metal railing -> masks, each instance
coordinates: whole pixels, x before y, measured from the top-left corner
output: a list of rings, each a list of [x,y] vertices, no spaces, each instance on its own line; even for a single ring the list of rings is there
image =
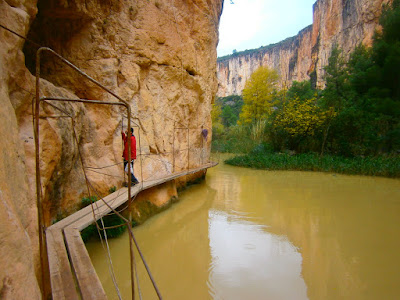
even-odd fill
[[[138,122],[134,122],[132,117],[130,105],[123,99],[103,85],[82,71],[70,62],[51,49],[42,46],[37,52],[36,59],[36,94],[33,114],[34,118],[35,152],[36,164],[36,191],[38,215],[39,239],[42,274],[42,287],[43,295],[47,295],[50,290],[46,276],[48,268],[48,263],[46,251],[46,241],[45,234],[46,226],[43,214],[43,197],[40,167],[40,125],[39,118],[59,118],[66,117],[71,118],[73,133],[77,147],[80,161],[84,174],[89,196],[90,196],[90,188],[94,189],[87,176],[86,170],[99,173],[96,169],[101,169],[120,165],[118,163],[108,166],[98,168],[94,167],[85,167],[82,155],[79,146],[75,131],[75,120],[73,116],[65,110],[52,103],[57,102],[63,102],[102,105],[123,106],[126,110],[127,126],[128,130],[132,126],[138,128],[139,149],[141,184],[143,190],[143,183],[148,180],[143,177],[143,159],[145,156],[151,158],[151,154],[142,153],[141,136],[142,127],[139,119],[135,118]],[[76,99],[57,97],[42,97],[40,94],[40,68],[41,54],[47,52],[54,56],[70,68],[102,89],[109,94],[116,98],[118,102],[84,99]],[[162,299],[161,295],[141,252],[133,234],[132,225],[132,210],[129,208],[132,202],[131,187],[131,165],[129,162],[128,173],[128,205],[119,211],[112,209],[112,213],[117,215],[125,222],[123,226],[127,226],[129,233],[131,273],[132,300],[135,298],[135,270],[134,246],[136,246],[159,298]],[[175,173],[177,168],[190,170],[190,130],[199,130],[199,128],[190,128],[174,120],[172,148],[172,173]],[[183,130],[187,131],[186,149],[175,149],[175,134],[177,130]],[[63,114],[60,115],[40,115],[40,103],[46,103]],[[177,153],[182,153],[187,151],[187,166],[176,165],[176,157]],[[131,161],[131,139],[128,138],[128,161]],[[128,208],[129,214],[128,220],[122,216],[121,211]],[[204,153],[202,151],[200,159],[200,164],[204,164]],[[201,151],[204,150],[204,139],[201,137]],[[165,155],[170,153],[160,152],[154,155]],[[100,228],[95,221],[98,230],[106,230],[106,227]],[[170,163],[167,159],[162,162]],[[201,126],[201,131],[204,127],[205,126]]]
[[[46,101],[81,102],[81,103],[105,105],[117,105],[126,107],[128,118],[128,128],[131,128],[131,109],[129,103],[97,81],[82,71],[77,67],[50,48],[42,47],[37,50],[36,59],[36,94],[34,110],[34,129],[36,170],[36,190],[38,218],[40,255],[42,276],[42,294],[46,297],[50,290],[47,284],[49,281],[46,277],[48,266],[48,260],[46,251],[45,226],[43,215],[42,190],[40,168],[40,146],[39,142],[40,132],[39,120],[40,106],[41,102]],[[40,70],[41,54],[44,52],[48,52],[76,72],[96,85],[109,94],[116,98],[120,102],[108,102],[96,100],[82,99],[74,99],[50,97],[40,97]],[[128,139],[128,161],[131,161],[131,139]],[[130,212],[126,225],[131,231],[132,221],[132,215]],[[128,199],[131,199],[131,181],[128,179]],[[128,163],[128,173],[129,179],[131,174],[131,165]],[[130,252],[133,253],[133,247],[132,240],[130,237]],[[133,289],[134,287],[134,275],[131,271],[131,278]],[[131,257],[131,270],[133,270],[133,260]],[[85,176],[87,186],[89,186],[87,177]],[[134,289],[132,292],[132,299],[134,299]],[[132,203],[130,200],[128,206]]]

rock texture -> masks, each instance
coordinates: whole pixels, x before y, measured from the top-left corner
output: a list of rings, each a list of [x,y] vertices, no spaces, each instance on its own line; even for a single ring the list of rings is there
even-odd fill
[[[241,94],[246,81],[259,66],[266,66],[278,70],[281,76],[281,87],[289,87],[292,81],[301,81],[311,79],[314,85],[320,88],[324,86],[324,67],[328,62],[332,47],[336,44],[343,49],[345,56],[349,54],[358,44],[362,43],[368,46],[372,44],[372,37],[378,24],[383,5],[392,2],[389,0],[317,0],[313,7],[313,24],[300,31],[298,35],[287,39],[279,43],[257,49],[240,52],[218,60],[217,73],[219,83],[218,96],[226,96],[234,94]]]
[[[136,1],[54,0],[27,1],[16,0],[0,0],[0,23],[41,45],[50,47],[124,99],[131,105],[136,124],[137,152],[142,155],[135,162],[135,173],[140,181],[149,180],[167,173],[197,166],[208,160],[211,138],[205,139],[201,136],[201,130],[211,128],[211,103],[217,89],[216,68],[219,17],[221,13],[223,0],[168,1],[164,0]],[[32,103],[35,93],[35,46],[0,28],[0,113],[2,142],[0,146],[0,248],[1,254],[0,299],[40,299],[35,174],[35,153],[32,122]],[[77,209],[81,198],[88,194],[82,169],[82,163],[92,187],[91,194],[105,195],[112,186],[121,186],[123,180],[121,130],[127,123],[125,110],[119,106],[86,105],[75,103],[52,102],[54,106],[42,103],[40,111],[40,154],[44,217],[47,225]],[[75,73],[46,52],[41,61],[40,96],[97,99],[104,101],[117,101],[114,97]],[[150,193],[155,200],[154,205],[163,207],[176,193],[176,186],[170,184]]]

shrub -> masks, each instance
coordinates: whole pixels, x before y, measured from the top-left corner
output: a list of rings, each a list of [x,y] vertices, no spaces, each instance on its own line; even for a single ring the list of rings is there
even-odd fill
[[[333,172],[347,174],[392,177],[400,177],[400,157],[396,156],[378,157],[356,157],[352,158],[337,156],[326,155],[322,157],[313,153],[309,153],[294,155],[286,153],[266,153],[262,148],[258,146],[248,155],[237,156],[224,161],[230,165],[247,167],[259,169],[276,170],[290,170],[313,171]]]
[[[118,226],[125,224],[124,220],[119,217],[119,216],[115,214],[111,214],[103,217],[104,227],[111,227],[116,226],[118,227],[106,229],[106,233],[108,238],[112,238],[120,236],[126,229],[126,226]],[[84,242],[88,241],[91,238],[98,235],[97,229],[95,224],[92,224],[87,227],[81,231],[81,236]],[[81,203],[81,208],[85,207],[98,200],[96,196],[86,197],[82,198]],[[98,220],[97,223],[101,229],[103,226],[101,220]],[[115,191],[116,187],[115,186],[109,189],[110,193]],[[101,230],[101,234],[104,239],[104,232]],[[132,226],[137,225],[133,221]]]
[[[83,197],[81,201],[81,208],[83,208],[91,204],[92,203],[96,202],[99,199],[95,196],[90,196],[92,197]]]

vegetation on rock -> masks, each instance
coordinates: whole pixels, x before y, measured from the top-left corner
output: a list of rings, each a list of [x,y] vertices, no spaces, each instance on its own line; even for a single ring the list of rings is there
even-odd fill
[[[346,61],[340,48],[334,45],[328,64],[325,68],[326,78],[326,87],[322,90],[313,90],[309,81],[294,82],[288,90],[276,91],[274,83],[277,79],[276,72],[263,68],[258,69],[252,76],[243,92],[244,104],[237,125],[226,126],[222,122],[214,136],[213,151],[248,153],[247,156],[228,160],[231,164],[270,169],[295,169],[316,170],[396,177],[400,177],[400,163],[398,159],[400,146],[400,0],[394,0],[392,7],[384,9],[380,22],[383,29],[375,34],[372,48],[359,45]],[[272,152],[287,152],[297,155],[277,154]],[[268,149],[272,151],[256,151],[251,149]],[[218,111],[214,117],[218,117]]]
[[[120,217],[113,213],[105,216],[103,218],[97,221],[97,226],[96,224],[92,224],[87,227],[81,231],[81,236],[84,242],[95,236],[99,237],[99,231],[103,239],[104,237],[104,231],[106,232],[107,238],[112,238],[120,236],[126,229],[125,223]],[[82,208],[87,206],[99,200],[95,196],[90,197],[84,197],[81,202]],[[114,227],[103,230],[98,231],[96,227],[101,228]]]

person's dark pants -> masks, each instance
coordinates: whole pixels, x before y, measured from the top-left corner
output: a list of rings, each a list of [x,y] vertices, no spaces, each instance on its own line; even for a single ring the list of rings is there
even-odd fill
[[[134,160],[132,160],[131,178],[131,182],[134,184],[140,183],[139,182],[135,176],[134,175],[133,164]],[[124,169],[125,171],[128,161],[124,159]]]

